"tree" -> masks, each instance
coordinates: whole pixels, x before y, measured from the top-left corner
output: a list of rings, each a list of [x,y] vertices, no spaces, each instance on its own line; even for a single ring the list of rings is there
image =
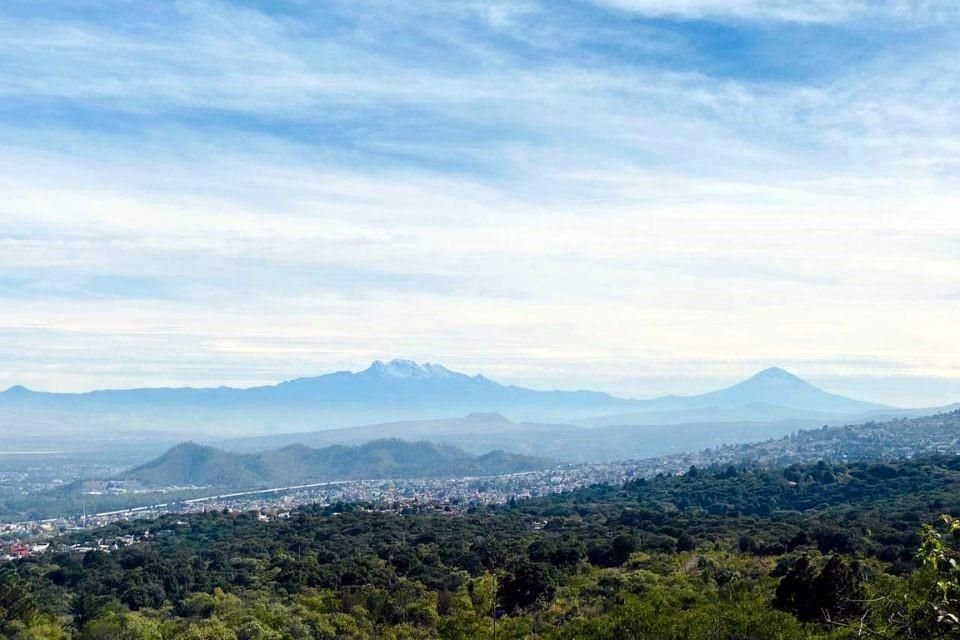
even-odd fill
[[[929,610],[938,623],[956,632],[960,631],[960,522],[945,514],[942,518],[947,527],[946,536],[931,525],[924,525],[921,534],[921,546],[917,556],[921,564],[936,575],[936,592],[929,595]]]
[[[71,614],[73,615],[74,625],[76,628],[82,630],[86,624],[97,617],[104,609],[107,603],[107,599],[103,597],[97,596],[87,591],[82,591],[75,595],[71,604]]]
[[[798,559],[782,579],[776,590],[774,603],[777,608],[795,613],[802,621],[840,621],[863,612],[864,593],[862,585],[863,577],[861,567],[857,562],[840,555],[832,555],[818,571],[810,556],[805,554]]]
[[[36,610],[30,589],[11,567],[0,570],[0,621],[4,622],[16,620],[27,621],[35,614]]]
[[[542,563],[535,563],[524,560],[513,566],[511,571],[504,577],[500,591],[501,603],[508,612],[527,609],[539,605],[552,598],[555,588],[555,579],[550,566]]]
[[[112,612],[87,623],[79,636],[79,640],[161,640],[162,636],[159,624],[136,613],[122,613]]]
[[[622,534],[613,538],[610,547],[610,561],[612,565],[617,566],[622,565],[629,557],[633,553],[639,549],[639,544],[636,536],[629,534]]]

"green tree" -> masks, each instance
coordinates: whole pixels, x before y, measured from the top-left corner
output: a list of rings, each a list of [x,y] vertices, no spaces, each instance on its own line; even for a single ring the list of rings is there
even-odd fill
[[[5,622],[17,620],[26,621],[30,620],[36,612],[34,601],[29,587],[17,574],[11,567],[0,569],[0,622]]]

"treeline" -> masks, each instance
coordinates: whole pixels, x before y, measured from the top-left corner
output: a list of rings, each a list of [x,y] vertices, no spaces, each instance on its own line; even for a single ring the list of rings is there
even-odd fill
[[[686,474],[634,481],[618,488],[598,486],[546,498],[477,509],[460,517],[433,511],[397,513],[344,504],[303,509],[289,519],[265,523],[248,513],[212,513],[119,524],[94,533],[106,539],[151,528],[154,541],[104,553],[54,553],[20,562],[0,575],[0,613],[6,638],[222,638],[244,640],[275,638],[490,638],[513,638],[626,639],[735,638],[764,639],[876,637],[905,638],[955,637],[958,596],[952,524],[932,529],[942,513],[960,513],[960,458],[944,456],[903,462],[794,465],[780,470],[744,467],[690,469]]]

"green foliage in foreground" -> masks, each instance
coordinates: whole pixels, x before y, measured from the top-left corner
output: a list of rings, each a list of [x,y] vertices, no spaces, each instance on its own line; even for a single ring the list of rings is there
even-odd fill
[[[150,527],[156,540],[109,553],[52,554],[0,571],[0,638],[150,639],[480,639],[495,638],[721,640],[960,637],[960,526],[938,514],[960,512],[960,458],[939,457],[907,462],[797,465],[780,470],[740,468],[692,470],[683,476],[633,482],[621,488],[595,487],[557,496],[462,514],[368,511],[358,504],[308,508],[289,519],[263,524],[252,514],[213,513],[163,518],[151,523],[126,523],[96,532],[99,538]]]

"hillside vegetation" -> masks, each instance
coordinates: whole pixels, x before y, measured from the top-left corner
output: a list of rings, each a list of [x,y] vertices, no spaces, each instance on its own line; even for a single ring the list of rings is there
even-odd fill
[[[491,639],[496,616],[498,639],[662,639],[954,638],[953,616],[960,612],[951,525],[936,526],[942,512],[960,513],[960,457],[940,456],[901,462],[815,463],[772,469],[741,467],[691,469],[685,474],[632,482],[620,488],[596,487],[496,508],[478,508],[458,518],[432,511],[397,513],[350,505],[306,508],[289,519],[263,523],[254,514],[216,513],[165,517],[151,523],[124,523],[94,532],[92,538],[105,539],[150,528],[153,540],[107,553],[55,553],[21,562],[0,577],[0,606],[9,606],[4,631],[8,638],[238,639],[271,638],[398,638]]]
[[[224,488],[251,488],[288,485],[333,480],[490,475],[528,471],[543,468],[552,464],[546,460],[494,451],[483,455],[472,455],[454,447],[426,442],[408,442],[391,439],[372,441],[359,446],[333,446],[315,449],[301,445],[293,445],[256,454],[238,454],[192,443],[179,444],[157,459],[122,474],[121,479],[156,487],[173,486],[212,486]]]

